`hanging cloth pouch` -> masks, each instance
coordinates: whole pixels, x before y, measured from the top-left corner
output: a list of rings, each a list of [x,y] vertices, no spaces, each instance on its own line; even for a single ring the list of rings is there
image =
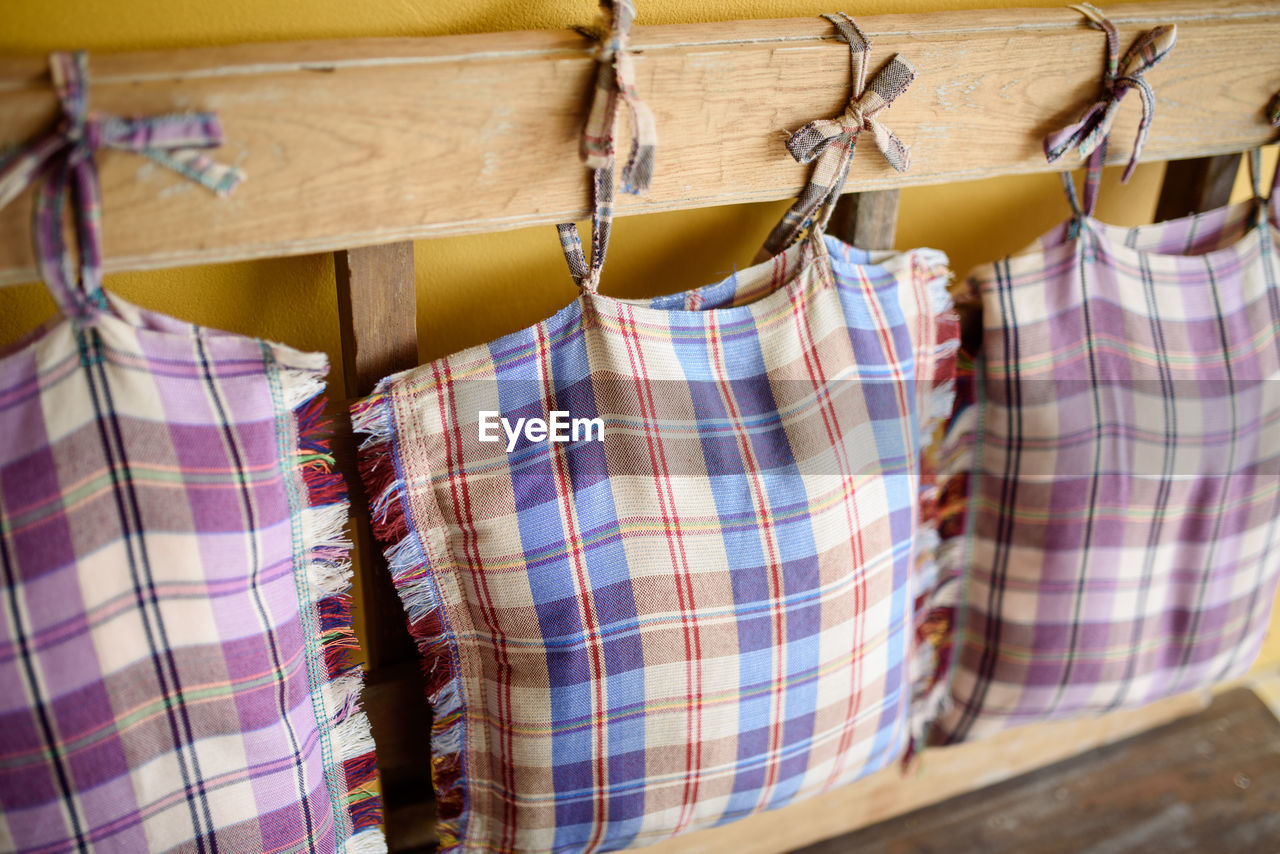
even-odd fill
[[[0,164],[0,200],[8,201],[38,181],[33,229],[40,272],[61,313],[52,323],[0,355],[0,606],[0,776],[6,840],[18,851],[120,850],[384,852],[372,743],[359,701],[361,670],[353,660],[344,488],[322,438],[325,356],[195,326],[135,307],[103,291],[96,151],[107,147],[140,153],[223,193],[240,177],[199,151],[221,142],[216,117],[205,114],[130,120],[88,113],[87,63],[84,54],[53,54],[50,68],[63,112],[56,130]],[[74,257],[63,240],[63,216],[70,198],[78,252]]]
[[[432,710],[432,765],[444,851],[593,851],[636,847],[804,798],[889,765],[907,746],[923,434],[946,387],[938,315],[947,311],[945,259],[930,250],[870,257],[837,243],[809,239],[706,289],[650,300],[620,300],[599,292],[602,238],[587,261],[571,228],[561,228],[580,295],[547,321],[391,377],[352,410],[356,429],[366,435],[361,468],[391,571],[421,652]],[[612,66],[597,77],[631,93],[620,4],[614,4]],[[607,164],[596,173],[596,234],[609,220]]]
[[[1135,229],[1112,227],[1092,217],[1108,131],[1125,91],[1139,91],[1144,114],[1129,171],[1150,124],[1155,99],[1144,75],[1174,46],[1175,28],[1159,27],[1142,35],[1122,58],[1116,29],[1094,8],[1080,10],[1107,35],[1102,94],[1078,122],[1047,139],[1050,160],[1076,145],[1089,157],[1083,208],[1029,249],[975,271],[970,284],[983,309],[982,350],[976,366],[977,399],[953,427],[954,450],[970,473],[967,527],[947,550],[964,576],[951,689],[953,708],[940,720],[939,737],[953,742],[976,738],[1016,725],[1136,706],[1243,674],[1265,636],[1280,570],[1280,402],[1273,388],[1280,373],[1280,276],[1272,227],[1254,216],[1254,201]]]

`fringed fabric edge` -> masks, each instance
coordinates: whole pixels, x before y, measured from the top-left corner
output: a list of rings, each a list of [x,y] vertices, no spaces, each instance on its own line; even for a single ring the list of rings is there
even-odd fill
[[[955,586],[954,564],[948,552],[953,548],[947,516],[950,498],[956,487],[951,430],[957,402],[957,379],[960,345],[960,320],[949,290],[951,274],[943,259],[932,262],[926,259],[926,288],[935,325],[932,384],[925,393],[921,423],[922,442],[920,492],[920,520],[916,536],[914,642],[910,666],[912,692],[909,719],[909,739],[902,766],[907,767],[923,747],[930,725],[944,707],[951,648],[951,599]]]
[[[432,782],[436,797],[438,849],[444,853],[456,849],[463,835],[465,820],[465,791],[463,783],[463,751],[465,735],[462,694],[451,634],[425,549],[407,513],[405,486],[395,448],[393,415],[384,380],[370,396],[351,406],[353,431],[365,436],[358,454],[361,477],[370,498],[373,535],[383,547],[392,579],[409,621],[409,629],[419,651],[432,717],[430,738]]]
[[[346,487],[329,448],[330,424],[325,412],[323,371],[285,369],[280,375],[284,404],[291,410],[297,443],[294,456],[295,483],[301,498],[300,528],[294,530],[308,583],[312,613],[302,624],[310,634],[309,651],[318,650],[316,669],[308,668],[313,696],[318,692],[317,715],[322,730],[325,777],[336,808],[340,804],[346,815],[335,815],[339,850],[351,854],[385,854],[387,847],[383,830],[383,813],[374,746],[369,721],[362,707],[363,669],[355,659],[359,649],[352,617],[350,541],[345,530],[350,510]]]
[[[969,323],[980,320],[980,307],[974,296],[967,293],[957,298],[966,314],[962,323],[966,330],[956,360],[954,399],[949,421],[942,436],[938,457],[938,469],[941,480],[936,511],[938,575],[918,628],[918,635],[933,651],[935,666],[927,693],[923,694],[916,719],[918,744],[922,747],[945,742],[936,725],[951,707],[951,683],[954,672],[956,635],[962,628],[963,584],[979,411],[975,360],[967,331]]]

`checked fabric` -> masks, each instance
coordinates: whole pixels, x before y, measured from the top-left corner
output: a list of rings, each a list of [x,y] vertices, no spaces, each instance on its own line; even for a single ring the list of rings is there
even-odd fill
[[[1091,217],[1098,170],[1090,162],[1085,209],[1025,251],[977,270],[970,280],[983,313],[981,357],[976,364],[977,400],[956,419],[951,444],[969,449],[968,532],[956,552],[965,579],[957,629],[951,710],[939,721],[939,735],[950,742],[976,738],[1019,724],[1134,706],[1242,674],[1254,660],[1265,634],[1280,572],[1280,279],[1275,204],[1258,200],[1132,230],[1108,226]],[[1141,39],[1131,55],[1149,55],[1152,43],[1172,44],[1172,32],[1162,28]],[[1108,30],[1114,69],[1115,32]],[[1105,104],[1090,114],[1111,113]]]
[[[967,424],[976,431],[970,539],[963,560],[967,578],[952,690],[955,707],[941,725],[951,740],[972,739],[1017,724],[1136,705],[1242,674],[1251,665],[1265,634],[1280,569],[1280,271],[1274,224],[1254,224],[1252,202],[1165,223],[1126,230],[1088,219],[1074,240],[1066,224],[1031,249],[974,273],[984,315],[980,401]]]
[[[917,657],[921,593],[916,580],[932,571],[930,492],[936,479],[924,451],[939,415],[949,411],[957,336],[944,257],[934,250],[868,255],[822,235],[821,220],[776,256],[705,288],[646,301],[613,299],[597,291],[611,213],[613,158],[594,160],[596,207],[590,260],[571,225],[559,233],[580,296],[554,316],[534,326],[386,379],[353,409],[353,426],[365,436],[360,463],[378,535],[423,659],[432,711],[432,768],[442,849],[451,852],[590,852],[635,847],[779,806],[861,777],[901,757],[912,738],[920,667],[933,668],[933,647]],[[631,9],[619,2],[602,62],[584,153],[611,152],[616,104],[636,105],[631,60],[621,61]],[[653,135],[640,110],[628,173],[636,190],[648,177]],[[552,440],[545,425],[555,414],[602,427]],[[500,415],[507,425],[487,442],[484,425]],[[519,433],[530,418],[544,426]]]
[[[34,226],[39,267],[61,316],[0,354],[0,774],[0,850],[39,854],[66,852],[384,852],[372,743],[359,701],[361,682],[351,621],[345,491],[321,435],[326,358],[264,341],[202,328],[139,309],[105,293],[101,286],[101,216],[94,152],[105,145],[142,153],[214,188],[228,191],[236,176],[191,149],[220,143],[216,117],[203,115],[123,120],[89,115],[84,55],[54,54],[50,61],[64,116],[57,131],[0,165],[0,199],[38,179]],[[75,199],[79,268],[62,243],[63,208],[69,196]]]
[[[362,468],[395,581],[426,662],[434,714],[433,759],[444,848],[451,851],[596,851],[633,847],[775,807],[861,777],[894,761],[907,746],[922,445],[928,434],[927,413],[948,408],[934,382],[955,346],[938,333],[948,304],[944,258],[932,249],[870,257],[832,239],[816,238],[700,291],[635,304],[588,292],[542,324],[389,378],[355,409],[356,428],[368,435]],[[488,443],[479,441],[478,413],[545,418],[553,409],[604,420],[604,441]]]

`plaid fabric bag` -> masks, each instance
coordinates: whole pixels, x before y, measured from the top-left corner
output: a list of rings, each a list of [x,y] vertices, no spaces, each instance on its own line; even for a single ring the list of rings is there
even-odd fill
[[[604,851],[637,846],[779,806],[865,775],[894,761],[909,743],[918,574],[929,560],[922,450],[935,414],[948,412],[955,339],[944,256],[932,250],[869,255],[822,236],[820,227],[775,257],[703,289],[645,301],[615,300],[596,291],[608,233],[612,161],[596,172],[597,206],[589,261],[572,225],[560,233],[581,296],[552,317],[526,329],[388,378],[352,410],[355,429],[367,435],[361,465],[379,537],[423,657],[433,714],[432,763],[442,846],[447,851],[530,852]],[[613,119],[593,113],[594,136],[612,133]],[[611,56],[623,49],[616,17]]]
[[[940,720],[940,737],[953,741],[975,738],[1018,724],[1137,705],[1241,674],[1251,665],[1266,632],[1280,568],[1280,262],[1276,252],[1275,208],[1252,202],[1131,230],[1106,225],[1091,217],[1102,154],[1094,152],[1086,184],[1086,208],[1027,250],[976,271],[970,280],[983,309],[982,351],[976,367],[977,401],[958,418],[952,438],[953,462],[971,470],[967,536],[949,540],[947,564],[964,571],[951,710]]]
[[[934,386],[955,343],[939,339],[948,275],[941,254],[928,249],[874,259],[829,238],[808,240],[715,286],[641,304],[588,292],[544,323],[385,380],[354,412],[357,430],[370,435],[361,464],[396,583],[424,657],[434,715],[433,768],[445,850],[574,851],[620,849],[747,815],[856,779],[893,761],[907,745],[921,469],[926,414],[947,409],[947,385]],[[510,435],[521,419],[548,422],[569,441],[549,441],[547,428]]]
[[[1136,230],[1115,228],[1087,218],[1075,239],[1063,225],[1032,248],[973,274],[984,315],[979,401],[958,428],[975,430],[970,538],[961,561],[967,576],[953,694],[956,707],[941,723],[950,740],[970,738],[1021,723],[1136,705],[1244,673],[1265,636],[1280,569],[1280,276],[1273,224],[1253,222],[1256,206],[1250,202]]]
[[[36,145],[0,168],[0,191],[49,172],[37,195],[36,238],[41,271],[62,315],[0,355],[0,728],[0,849],[43,854],[75,851],[302,852],[385,852],[368,723],[358,705],[362,671],[353,663],[344,489],[322,439],[325,357],[246,337],[197,327],[133,307],[100,289],[97,186],[86,123],[83,56],[55,55],[53,68],[71,131]],[[221,187],[226,172],[193,152],[167,150],[165,139],[216,145],[218,134],[211,116],[117,123],[108,133],[147,141],[141,152],[204,171]],[[75,187],[82,268],[78,288],[62,240],[62,204],[69,187]]]

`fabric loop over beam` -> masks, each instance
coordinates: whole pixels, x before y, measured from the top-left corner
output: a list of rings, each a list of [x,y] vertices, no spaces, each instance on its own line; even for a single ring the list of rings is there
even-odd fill
[[[95,56],[94,109],[121,116],[216,108],[226,133],[225,157],[255,176],[230,199],[214,202],[174,177],[110,151],[102,156],[107,272],[300,254],[406,240],[584,220],[589,180],[577,153],[597,58],[594,45],[571,30],[432,37],[262,44]],[[808,168],[795,162],[778,140],[816,116],[838,115],[848,101],[848,48],[815,18],[636,27],[631,38],[636,77],[664,137],[663,164],[647,196],[619,198],[618,215],[793,198],[806,181]],[[892,107],[892,129],[912,144],[912,169],[900,175],[880,158],[855,158],[845,191],[876,190],[1067,168],[1068,163],[1045,164],[1039,140],[1095,97],[1106,45],[1070,8],[979,10],[861,17],[858,23],[885,56],[901,51],[919,69],[919,79]],[[1177,25],[1179,47],[1146,75],[1160,98],[1142,160],[1155,161],[1238,152],[1269,141],[1274,133],[1261,112],[1276,87],[1273,45],[1280,36],[1280,6],[1258,0],[1207,7],[1189,0],[1159,0],[1107,7],[1123,43],[1160,24]],[[15,145],[52,123],[57,107],[39,58],[0,60],[0,149]],[[34,280],[26,205],[20,202],[0,213],[0,284]],[[1136,99],[1125,99],[1111,131],[1131,139],[1141,116]]]

